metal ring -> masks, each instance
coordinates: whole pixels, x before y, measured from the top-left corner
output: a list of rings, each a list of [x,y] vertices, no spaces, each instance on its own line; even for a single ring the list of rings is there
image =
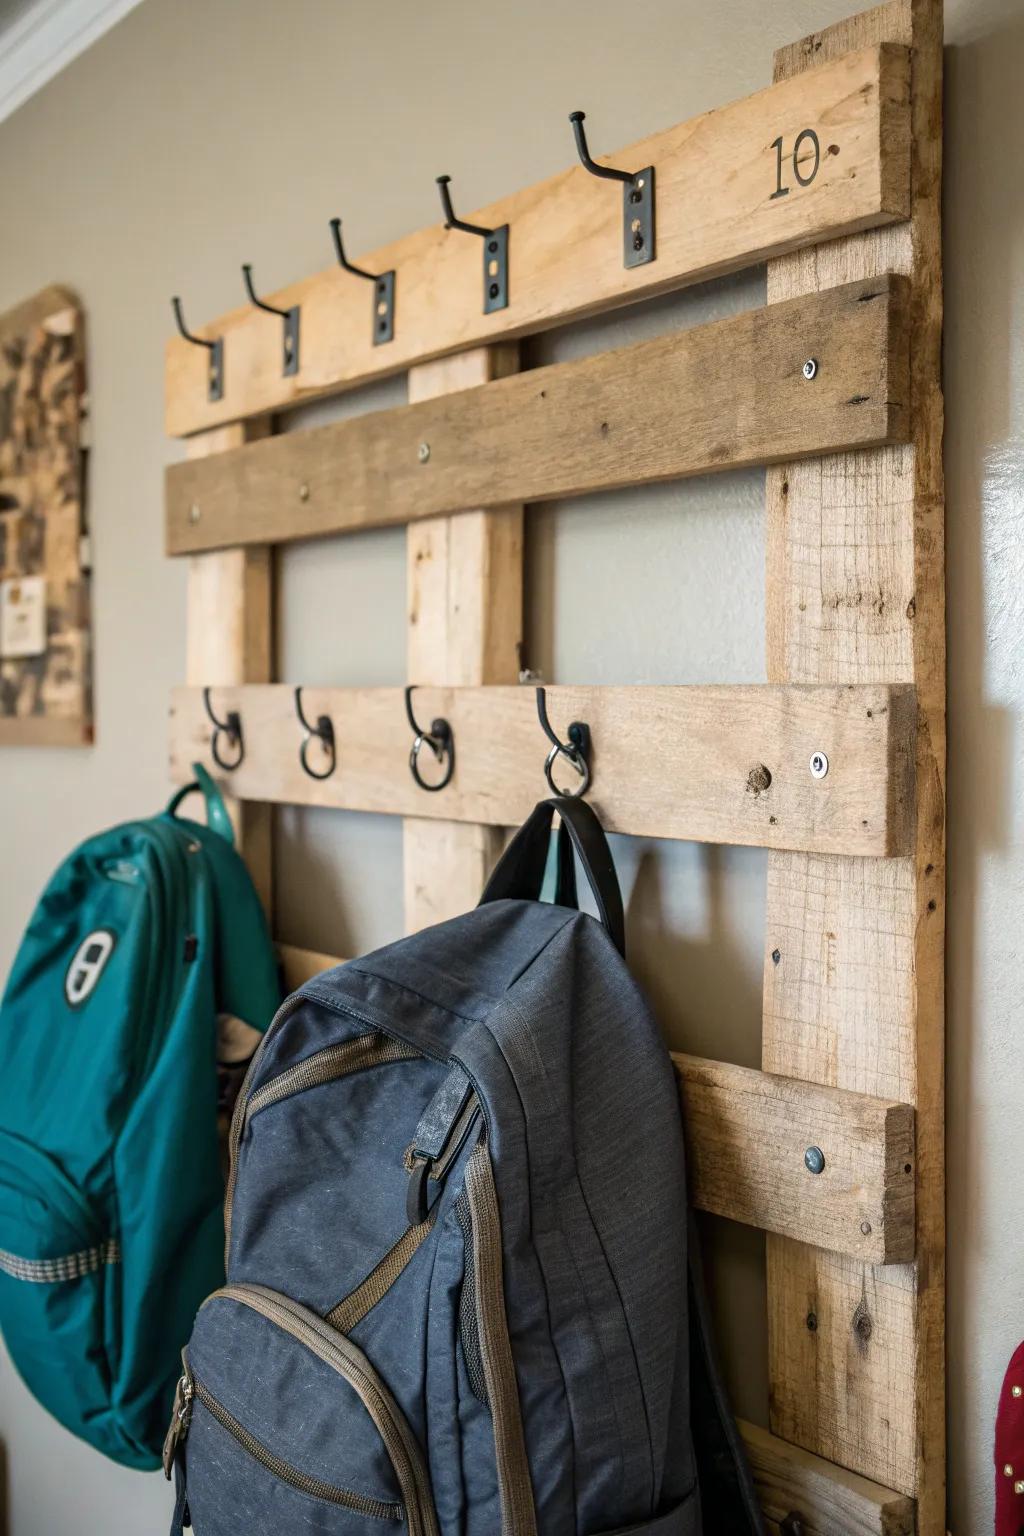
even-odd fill
[[[582,797],[587,791],[590,785],[591,777],[589,763],[583,753],[559,743],[550,749],[544,764],[545,778],[552,793],[561,798],[572,799]],[[567,759],[581,778],[580,786],[573,790],[562,789],[554,782],[552,770],[555,761],[561,755]]]
[[[454,769],[454,746],[450,730],[445,721],[433,721],[434,733],[438,726],[443,726],[445,733],[434,734],[419,732],[415,737],[410,751],[409,764],[414,781],[422,789],[429,792],[441,791],[450,782]],[[447,759],[445,773],[437,783],[426,782],[421,775],[418,765],[419,752],[424,744],[428,745],[437,760]]]
[[[216,765],[226,772],[234,771],[244,759],[244,742],[240,714],[232,709],[223,720],[219,719],[213,710],[210,700],[210,688],[206,686],[203,690],[203,701],[206,712],[213,727],[210,744],[210,751]],[[220,755],[219,742],[222,733],[237,745],[237,755],[233,761],[227,761]]]

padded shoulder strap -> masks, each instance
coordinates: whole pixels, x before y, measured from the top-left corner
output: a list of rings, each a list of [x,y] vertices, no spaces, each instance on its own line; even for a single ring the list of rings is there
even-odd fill
[[[198,790],[202,791],[206,804],[207,825],[233,847],[235,838],[233,826],[224,801],[216,784],[204,766],[197,762],[192,765],[195,781],[183,787],[171,799],[167,808],[169,814],[173,816],[177,814],[179,806],[188,795]]]
[[[575,894],[565,872],[568,847],[562,844],[562,837],[567,833],[572,848],[578,856],[596,903],[601,920],[620,953],[625,954],[624,916],[621,895],[613,860],[603,829],[593,809],[584,800],[555,797],[539,803],[513,839],[495,868],[481,898],[481,904],[507,898],[539,900],[548,855],[553,812],[557,810],[561,818],[559,857],[559,895]]]

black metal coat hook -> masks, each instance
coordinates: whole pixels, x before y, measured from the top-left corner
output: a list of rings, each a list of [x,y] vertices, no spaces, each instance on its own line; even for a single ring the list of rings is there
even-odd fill
[[[629,269],[655,260],[655,174],[653,165],[632,173],[597,163],[590,154],[584,128],[585,113],[579,109],[568,115],[573,127],[577,149],[581,163],[590,174],[600,178],[620,182],[623,187],[623,263]]]
[[[348,272],[371,282],[375,285],[372,320],[372,338],[375,346],[392,340],[394,335],[395,269],[375,274],[350,262],[345,253],[342,237],[342,220],[336,217],[331,219],[330,223],[336,255],[339,265]]]
[[[190,343],[209,350],[208,399],[212,402],[220,401],[223,397],[223,339],[208,340],[193,333],[186,326],[180,297],[174,296],[171,302],[177,328],[181,336]]]
[[[545,734],[552,745],[545,760],[544,771],[548,786],[555,795],[567,799],[579,798],[587,792],[591,781],[590,763],[591,739],[588,724],[574,720],[568,727],[568,742],[562,742],[551,727],[547,713],[545,687],[536,687],[536,698],[538,717]],[[553,780],[553,766],[560,755],[569,762],[580,778],[580,784],[570,792],[561,788]]]
[[[409,766],[415,782],[421,789],[431,792],[436,792],[444,788],[450,781],[454,770],[455,760],[454,737],[449,723],[443,718],[434,718],[429,732],[423,731],[416,721],[412,706],[413,684],[405,688],[405,705],[407,717],[414,736],[409,758]],[[418,760],[420,751],[424,744],[428,746],[438,762],[445,760],[445,770],[442,778],[436,783],[425,782],[420,773]]]
[[[455,214],[449,189],[450,175],[441,175],[436,178],[445,217],[445,229],[457,230],[477,236],[483,240],[483,313],[490,313],[509,307],[509,224],[492,229],[459,219]]]
[[[205,711],[213,727],[210,744],[211,754],[215,763],[223,770],[229,772],[237,768],[244,759],[244,741],[240,716],[236,710],[230,710],[224,719],[218,718],[212,707],[210,698],[211,692],[210,687],[205,687],[202,694]],[[226,760],[220,755],[219,743],[222,735],[227,737],[236,749],[234,760]]]
[[[281,318],[283,322],[282,374],[286,376],[297,375],[299,368],[299,342],[300,306],[295,306],[285,309],[269,304],[258,297],[253,287],[251,263],[242,264],[243,278],[247,294],[250,300],[257,308]]]
[[[294,691],[294,702],[296,714],[304,733],[299,753],[301,766],[306,774],[315,780],[324,780],[332,775],[336,766],[336,741],[333,723],[328,715],[322,714],[318,717],[315,725],[310,723],[304,713],[302,705],[302,687],[296,687]],[[319,741],[323,750],[328,756],[328,763],[324,771],[318,771],[311,767],[308,760],[309,743],[315,739]]]

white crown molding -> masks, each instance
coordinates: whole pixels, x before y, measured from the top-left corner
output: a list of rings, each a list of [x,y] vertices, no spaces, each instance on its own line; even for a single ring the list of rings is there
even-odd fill
[[[7,117],[138,4],[142,0],[38,0],[27,13],[0,35],[0,122]]]

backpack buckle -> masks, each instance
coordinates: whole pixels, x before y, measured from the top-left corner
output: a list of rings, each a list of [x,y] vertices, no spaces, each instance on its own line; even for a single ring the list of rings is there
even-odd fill
[[[407,1218],[410,1226],[418,1226],[426,1220],[429,1210],[427,1182],[433,1165],[432,1160],[415,1154],[411,1163],[409,1183],[407,1187]]]

